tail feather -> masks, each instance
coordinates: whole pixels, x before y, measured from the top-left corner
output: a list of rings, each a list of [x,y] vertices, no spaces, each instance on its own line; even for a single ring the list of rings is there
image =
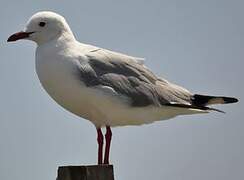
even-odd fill
[[[210,96],[204,95],[195,94],[194,96],[193,94],[192,103],[196,106],[205,106],[215,104],[223,104],[234,103],[238,102],[238,99],[237,99],[233,97],[214,96]]]
[[[199,110],[208,111],[214,111],[222,113],[226,113],[223,111],[215,108],[204,106],[198,106],[194,105],[180,104],[174,103],[172,104],[168,104],[168,106],[178,107],[182,108],[186,108]]]

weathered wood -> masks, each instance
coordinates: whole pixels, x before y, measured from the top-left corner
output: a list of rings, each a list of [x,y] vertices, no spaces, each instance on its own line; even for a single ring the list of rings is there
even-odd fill
[[[90,166],[63,166],[58,168],[58,175],[56,180],[114,180],[113,167],[112,165],[94,165]]]

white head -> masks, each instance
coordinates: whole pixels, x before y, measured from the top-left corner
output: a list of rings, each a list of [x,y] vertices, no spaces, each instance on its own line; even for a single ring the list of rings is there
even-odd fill
[[[64,18],[60,15],[53,12],[47,11],[43,11],[35,14],[30,18],[24,30],[24,31],[19,32],[14,34],[8,38],[8,42],[11,41],[15,41],[20,39],[24,39],[31,40],[35,42],[39,45],[61,37],[72,39],[74,39],[74,38],[73,34]]]

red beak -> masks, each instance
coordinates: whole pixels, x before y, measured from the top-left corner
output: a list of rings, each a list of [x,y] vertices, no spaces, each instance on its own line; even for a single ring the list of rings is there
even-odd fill
[[[12,35],[8,38],[7,42],[18,41],[16,40],[28,38],[30,34],[35,33],[33,32],[25,32],[21,31],[19,32],[18,32]]]

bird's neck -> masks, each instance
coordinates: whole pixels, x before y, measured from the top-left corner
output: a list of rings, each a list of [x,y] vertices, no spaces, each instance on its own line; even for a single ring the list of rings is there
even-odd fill
[[[47,47],[53,46],[52,47],[64,49],[73,44],[77,42],[72,32],[66,31],[68,32],[63,32],[58,36],[46,42],[38,42],[37,45],[38,48]]]
[[[75,37],[73,33],[68,25],[66,25],[63,31],[58,39],[66,41],[66,42],[71,41],[76,41]]]

